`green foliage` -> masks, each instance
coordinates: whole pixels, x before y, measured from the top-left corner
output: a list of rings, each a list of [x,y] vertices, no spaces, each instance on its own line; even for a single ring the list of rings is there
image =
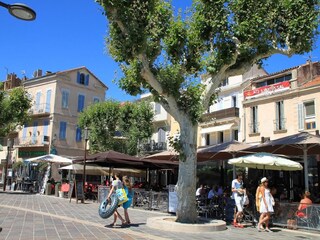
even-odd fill
[[[152,126],[153,112],[148,102],[130,103],[125,103],[121,104],[115,101],[110,100],[105,102],[92,105],[84,110],[84,112],[80,114],[79,121],[79,126],[83,129],[87,126],[90,130],[89,141],[90,139],[91,152],[113,150],[133,155],[137,154],[137,147],[139,142],[150,137],[152,133]],[[116,136],[120,132],[122,136]]]
[[[0,90],[0,136],[5,136],[12,131],[16,129],[17,126],[22,125],[29,120],[27,111],[31,106],[31,99],[29,99],[26,91],[22,88],[15,88],[7,91]]]
[[[184,18],[181,13],[174,17],[172,5],[167,1],[161,0],[98,0],[97,2],[102,6],[109,21],[109,33],[107,39],[108,49],[113,58],[121,64],[124,75],[119,81],[119,86],[132,95],[140,94],[146,89],[156,94],[161,103],[168,103],[167,98],[172,97],[178,103],[180,114],[187,114],[194,124],[198,122],[204,107],[200,106],[206,103],[214,101],[211,96],[204,96],[208,92],[214,92],[189,82],[189,79],[199,83],[198,75],[205,72],[209,73],[215,81],[221,81],[228,77],[229,71],[237,69],[239,73],[246,70],[243,66],[261,62],[261,60],[275,53],[281,53],[289,55],[296,53],[300,54],[311,50],[314,39],[317,35],[317,27],[319,23],[319,0],[268,0],[264,1],[248,0],[195,0],[190,10]],[[140,75],[147,67],[152,71],[153,78]],[[142,55],[148,59],[148,66],[142,64]],[[162,88],[156,87],[158,82]],[[218,74],[218,79],[214,77]]]

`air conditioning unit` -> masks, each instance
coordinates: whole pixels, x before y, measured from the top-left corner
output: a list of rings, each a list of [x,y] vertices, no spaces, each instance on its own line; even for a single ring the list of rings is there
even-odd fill
[[[49,136],[43,136],[43,143],[48,144],[49,144]]]
[[[43,107],[42,109],[41,107],[38,111],[38,113],[43,113],[44,111]]]

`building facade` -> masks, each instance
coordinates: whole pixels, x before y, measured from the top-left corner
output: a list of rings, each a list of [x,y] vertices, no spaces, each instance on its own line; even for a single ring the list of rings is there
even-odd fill
[[[222,82],[218,91],[216,103],[210,106],[207,112],[202,117],[199,127],[199,135],[198,146],[205,146],[228,142],[234,140],[239,141],[243,141],[244,137],[243,125],[241,120],[243,115],[242,100],[243,102],[243,91],[250,82],[250,79],[267,74],[264,69],[260,68],[255,64],[248,72],[242,75],[234,76],[228,78]]]
[[[269,140],[273,140],[302,132],[308,132],[312,134],[317,134],[320,128],[320,116],[319,112],[320,102],[320,62],[307,62],[306,64],[254,79],[244,92],[244,102],[243,100],[244,116],[243,120],[245,132],[245,142],[255,144]],[[319,155],[308,155],[308,177],[311,192],[316,195],[320,188],[320,166]],[[295,172],[290,178],[287,173],[280,173],[275,178],[278,184],[290,185],[294,193],[295,199],[299,199],[298,194],[302,192],[304,183],[304,178],[302,170],[301,172]],[[294,156],[295,160],[303,164],[302,156]]]

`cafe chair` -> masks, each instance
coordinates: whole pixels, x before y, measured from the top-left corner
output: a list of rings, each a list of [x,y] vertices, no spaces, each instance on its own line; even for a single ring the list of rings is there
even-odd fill
[[[320,210],[313,206],[309,206],[302,210],[298,210],[296,213],[296,218],[298,227],[314,228],[318,228],[317,227],[319,223]]]

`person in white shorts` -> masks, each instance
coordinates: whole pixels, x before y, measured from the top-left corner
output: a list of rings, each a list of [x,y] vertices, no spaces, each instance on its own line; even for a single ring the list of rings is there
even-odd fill
[[[243,207],[244,199],[243,201],[244,196],[243,181],[243,177],[242,173],[238,173],[237,176],[237,178],[233,180],[231,185],[233,200],[234,198],[237,210],[237,211],[234,218],[233,225],[237,227],[243,227],[243,225],[237,223],[237,218],[238,220],[241,216],[243,211]]]

